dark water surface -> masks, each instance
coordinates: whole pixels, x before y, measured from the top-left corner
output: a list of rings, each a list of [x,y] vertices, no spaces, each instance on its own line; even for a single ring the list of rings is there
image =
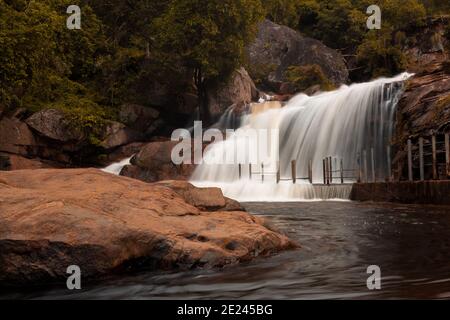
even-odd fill
[[[28,293],[7,294],[8,298],[106,299],[141,299],[164,298],[179,299],[325,299],[450,298],[450,207],[421,206],[344,202],[310,202],[306,203],[258,203],[244,204],[249,212],[269,217],[272,225],[302,245],[302,249],[282,253],[268,258],[259,258],[252,262],[219,270],[204,270],[164,273],[146,273],[110,280],[94,285],[85,285],[81,291],[71,292],[64,288]],[[366,285],[367,275],[366,270],[369,265],[377,265],[381,268],[382,290],[370,291]]]

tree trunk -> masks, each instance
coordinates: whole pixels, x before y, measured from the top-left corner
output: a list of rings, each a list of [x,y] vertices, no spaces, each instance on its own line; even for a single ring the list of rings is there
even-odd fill
[[[203,121],[203,126],[206,127],[210,125],[211,120],[211,116],[209,110],[209,105],[207,93],[207,81],[203,77],[201,68],[197,68],[194,72],[195,83],[197,88],[197,92],[199,104],[199,116],[201,121]]]

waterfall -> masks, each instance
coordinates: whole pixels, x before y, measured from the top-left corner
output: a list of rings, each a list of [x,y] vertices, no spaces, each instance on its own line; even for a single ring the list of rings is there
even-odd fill
[[[294,97],[284,106],[272,103],[254,104],[251,113],[241,116],[239,129],[225,141],[214,143],[204,156],[205,158],[232,153],[237,144],[233,143],[241,139],[245,129],[277,128],[279,132],[279,157],[277,164],[271,163],[261,170],[261,164],[255,164],[251,170],[247,164],[241,166],[239,178],[239,164],[199,164],[190,181],[197,186],[213,186],[220,187],[226,196],[241,201],[291,201],[335,198],[348,198],[351,186],[347,185],[343,186],[319,187],[314,184],[323,184],[323,158],[332,156],[334,168],[338,167],[342,160],[347,182],[355,182],[356,172],[350,172],[363,165],[365,172],[375,172],[376,180],[381,181],[388,177],[388,154],[387,147],[390,143],[394,127],[395,110],[403,89],[403,81],[409,78],[410,74],[404,73],[396,77],[379,79],[369,82],[344,86],[334,91],[322,93],[311,96],[300,94]],[[298,179],[294,185],[291,178],[291,166],[292,160],[296,160],[296,176],[301,178],[309,176],[309,163],[311,163],[313,184],[304,179]],[[245,151],[242,146],[238,147],[237,154],[244,153],[255,146],[249,145]],[[277,184],[276,170],[280,170],[281,181]],[[229,118],[221,120],[219,124],[230,123]],[[362,155],[366,155],[366,160],[357,161]],[[267,173],[263,179],[261,173],[265,169]],[[249,143],[257,144],[256,140]],[[228,111],[226,117],[231,116]]]
[[[125,159],[124,159],[119,162],[114,163],[102,169],[100,169],[104,172],[110,173],[115,175],[119,175],[124,166],[132,164],[130,162],[132,157],[130,157]]]

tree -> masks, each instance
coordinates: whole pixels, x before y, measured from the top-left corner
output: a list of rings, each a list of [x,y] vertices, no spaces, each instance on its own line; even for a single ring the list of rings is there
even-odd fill
[[[299,9],[302,4],[303,0],[262,0],[262,3],[265,10],[266,17],[270,20],[278,24],[284,25],[288,26],[292,28],[297,28],[299,23]]]
[[[95,59],[102,40],[99,23],[88,6],[82,8],[84,17],[83,21],[85,28],[76,31],[68,30],[65,26],[67,16],[66,9],[71,1],[65,0],[18,1],[10,1],[6,2],[0,1],[0,81],[1,99],[5,105],[14,107],[20,105],[27,107],[54,101],[70,91],[80,89],[77,85],[72,86],[74,80],[90,78],[95,71]]]
[[[169,5],[167,9],[160,18],[156,19],[154,26],[156,43],[166,63],[173,66],[186,68],[192,71],[199,99],[200,118],[206,122],[210,122],[207,94],[208,86],[219,79],[226,79],[243,61],[245,44],[249,42],[256,33],[257,24],[263,17],[263,12],[260,0],[174,0]]]

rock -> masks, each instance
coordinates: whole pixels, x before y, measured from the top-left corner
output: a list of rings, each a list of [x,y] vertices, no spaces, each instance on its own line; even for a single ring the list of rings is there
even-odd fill
[[[305,94],[309,96],[312,96],[320,92],[321,92],[321,86],[319,85],[314,85],[310,87],[303,92]]]
[[[179,103],[176,104],[175,109],[176,112],[184,115],[188,115],[191,116],[198,108],[199,103],[198,101],[198,97],[196,94],[190,93],[182,93],[179,98]]]
[[[38,148],[38,144],[35,137],[33,133],[25,123],[17,119],[13,118],[7,118],[5,117],[0,120],[0,151],[16,154],[22,155],[27,156],[25,155],[35,154]]]
[[[52,163],[48,161],[44,161],[40,159],[29,159],[18,155],[12,154],[0,154],[0,170],[6,171],[15,170],[34,169],[51,168],[60,167],[56,163]]]
[[[450,24],[450,16],[442,16],[438,18],[429,17],[424,24],[419,26],[415,25],[407,30],[405,30],[405,35],[408,40],[403,50],[408,59],[408,69],[410,72],[417,73],[423,71],[423,67],[432,64],[442,63],[448,59],[444,49],[449,45],[449,41],[445,36],[445,30]]]
[[[401,98],[397,107],[396,129],[394,138],[396,154],[393,163],[393,167],[397,169],[400,164],[400,172],[395,173],[396,177],[401,177],[405,178],[405,174],[402,169],[406,167],[406,147],[407,139],[429,136],[434,133],[436,134],[449,132],[450,128],[450,74],[445,69],[443,63],[434,63],[422,68],[422,71],[411,78],[406,85],[406,89]]]
[[[348,82],[348,71],[343,56],[338,52],[326,46],[318,40],[305,37],[296,31],[285,26],[278,25],[268,20],[266,20],[259,25],[256,40],[247,47],[248,61],[248,69],[251,76],[256,82],[273,91],[279,93],[281,84],[288,82],[284,74],[290,66],[319,65],[322,69],[324,73],[333,84],[337,86]]]
[[[235,104],[248,104],[259,99],[259,93],[253,81],[250,77],[248,73],[244,68],[240,68],[233,73],[230,80],[227,84],[212,88],[208,91],[209,111],[213,119],[217,119],[231,106]]]
[[[33,129],[41,135],[48,138],[62,142],[76,141],[80,141],[85,138],[84,133],[77,127],[72,125],[65,115],[63,111],[58,110],[54,109],[46,109],[35,113],[26,120],[26,123]]]
[[[221,210],[222,211],[245,211],[237,201],[224,197],[220,188],[197,188],[190,183],[185,181],[176,181],[173,180],[169,181],[161,181],[154,184],[154,185],[167,187],[173,190],[179,195],[188,203],[202,210],[207,211]]]
[[[173,147],[179,143],[175,141],[161,141],[159,142],[153,142],[145,145],[131,160],[132,165],[124,167],[121,173],[121,175],[141,180],[147,182],[153,182],[165,180],[188,180],[195,168],[195,165],[186,164],[180,165],[175,165],[172,161],[171,156]]]
[[[159,116],[159,111],[149,107],[145,107],[140,105],[134,104],[125,104],[120,107],[119,114],[119,121],[126,125],[130,128],[139,132],[146,132],[152,125]]]
[[[42,169],[29,171],[0,172],[0,262],[0,286],[47,284],[51,282],[65,282],[67,266],[78,265],[81,269],[84,279],[93,279],[119,271],[174,269],[189,269],[197,267],[217,267],[249,260],[256,257],[295,247],[286,237],[264,227],[262,219],[254,217],[246,212],[204,212],[189,204],[171,189],[105,173],[95,169]]]
[[[140,133],[127,127],[123,124],[118,122],[113,121],[109,121],[105,128],[100,146],[106,149],[111,149],[138,141],[143,139],[143,135]]]
[[[107,166],[113,163],[119,162],[120,161],[126,158],[128,158],[138,153],[140,149],[146,144],[142,142],[135,142],[121,146],[117,148],[113,151],[111,153],[105,154],[98,159],[98,161],[99,165],[103,166]]]

